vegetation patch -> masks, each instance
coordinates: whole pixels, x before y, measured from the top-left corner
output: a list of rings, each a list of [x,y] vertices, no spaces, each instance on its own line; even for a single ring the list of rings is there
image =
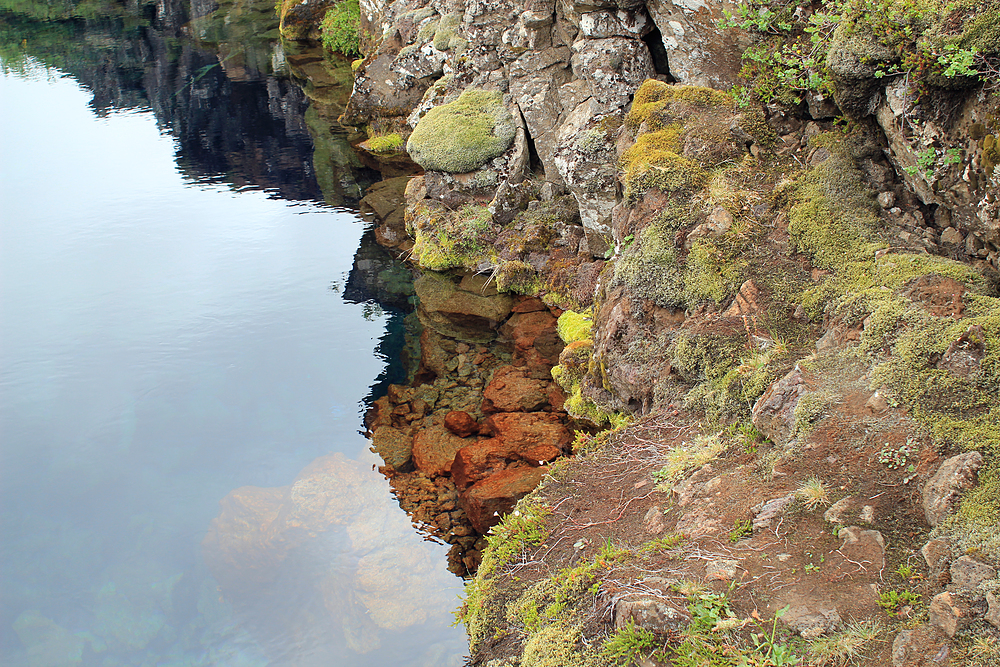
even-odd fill
[[[471,172],[506,152],[513,143],[516,127],[513,117],[504,105],[502,95],[498,93],[468,88],[453,102],[433,108],[422,117],[407,142],[407,153],[426,170],[460,173]]]
[[[379,154],[386,154],[398,152],[403,149],[404,143],[402,136],[396,132],[390,134],[373,137],[367,140],[366,145],[371,152]]]
[[[359,44],[360,18],[360,7],[359,0],[342,0],[327,11],[320,25],[321,39],[324,46],[327,50],[349,56],[357,56],[361,55]]]
[[[481,263],[494,260],[493,243],[500,228],[494,222],[487,206],[470,203],[464,205],[455,212],[435,202],[425,201],[408,208],[406,212],[407,225],[414,240],[413,255],[422,267],[438,271],[454,268],[465,268],[477,271]]]
[[[579,313],[572,311],[567,311],[562,314],[557,321],[557,332],[564,343],[569,344],[590,339],[593,325],[593,312],[589,310]]]

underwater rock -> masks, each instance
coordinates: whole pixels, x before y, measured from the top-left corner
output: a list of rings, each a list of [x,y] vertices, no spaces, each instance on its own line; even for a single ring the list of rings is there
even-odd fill
[[[13,629],[26,649],[29,667],[72,667],[81,663],[85,641],[37,611],[32,610],[21,613],[13,623]]]

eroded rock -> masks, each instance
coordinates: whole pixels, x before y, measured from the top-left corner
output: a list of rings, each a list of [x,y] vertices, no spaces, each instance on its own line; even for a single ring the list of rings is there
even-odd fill
[[[936,526],[949,514],[953,511],[963,492],[974,486],[978,478],[978,471],[984,461],[980,452],[969,452],[946,459],[925,486],[922,493],[924,511],[927,522],[932,526]]]

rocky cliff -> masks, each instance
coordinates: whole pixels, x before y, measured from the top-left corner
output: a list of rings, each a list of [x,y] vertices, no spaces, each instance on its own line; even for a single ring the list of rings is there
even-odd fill
[[[410,386],[393,388],[370,420],[376,444],[395,480],[411,475],[422,492],[400,494],[461,548],[455,563],[478,569],[463,610],[475,664],[878,665],[997,664],[1000,495],[994,458],[1000,441],[1000,311],[996,273],[1000,243],[998,184],[1000,6],[995,2],[663,2],[620,1],[362,2],[365,57],[355,64],[355,88],[341,121],[365,128],[377,153],[415,161],[419,174],[368,200],[380,218],[379,241],[406,254],[418,270],[423,360]],[[540,478],[541,485],[495,525]]]

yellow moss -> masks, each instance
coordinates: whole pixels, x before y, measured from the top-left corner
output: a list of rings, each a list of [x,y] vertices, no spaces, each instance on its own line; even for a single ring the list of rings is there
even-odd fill
[[[521,667],[567,667],[571,665],[581,665],[582,659],[577,646],[580,640],[581,635],[579,627],[561,623],[554,623],[531,635],[525,645],[521,660]]]
[[[1000,565],[1000,463],[994,460],[980,471],[978,485],[964,495],[955,514],[945,520],[942,528],[945,533],[957,541],[962,550],[978,558]]]
[[[593,325],[593,312],[589,309],[583,312],[566,311],[561,315],[557,321],[557,332],[564,343],[569,344],[579,341],[583,341],[591,338],[591,332]]]
[[[367,140],[365,144],[371,152],[382,154],[398,152],[403,148],[404,142],[401,135],[397,133],[392,133],[386,135],[373,137]]]
[[[678,155],[680,131],[678,127],[674,126],[666,129],[640,135],[635,144],[625,151],[620,160],[620,164],[626,189],[625,197],[634,201],[646,191],[655,188],[665,192],[673,192],[698,188],[707,182],[708,175],[696,161]]]
[[[644,82],[637,91],[634,97],[632,107],[626,118],[626,125],[634,130],[644,123],[653,130],[661,125],[659,115],[674,102],[684,102],[695,106],[733,109],[734,105],[732,97],[725,93],[708,88],[692,86],[674,85],[650,79]]]

